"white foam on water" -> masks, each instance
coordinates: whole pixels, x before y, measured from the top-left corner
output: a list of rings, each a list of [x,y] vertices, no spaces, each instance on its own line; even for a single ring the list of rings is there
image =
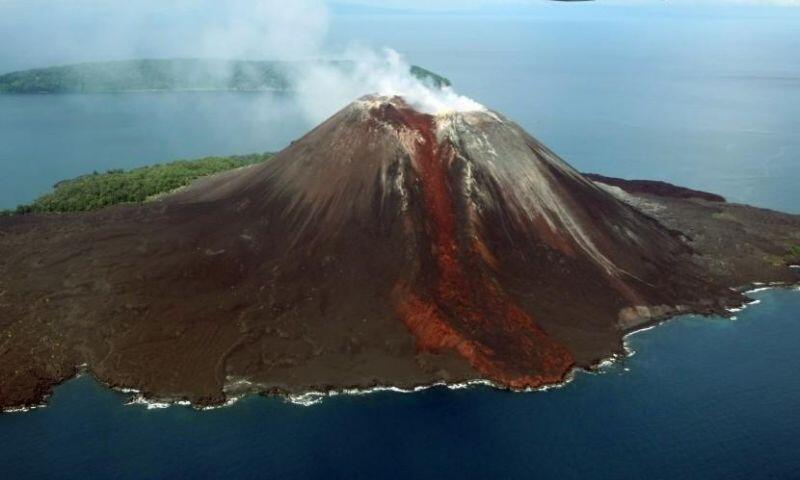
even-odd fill
[[[158,409],[162,409],[170,407],[172,403],[160,401],[145,398],[143,395],[139,394],[134,396],[123,405],[138,405],[145,406],[149,410]]]
[[[748,307],[761,303],[761,299],[754,299],[744,303],[740,307],[736,307],[728,308],[725,310],[731,313],[737,313],[742,311]],[[755,291],[760,291],[767,290],[772,287],[765,287],[758,289],[752,291]],[[731,320],[735,320],[737,317],[731,317]],[[751,291],[747,293],[753,292]]]
[[[26,412],[46,407],[46,403],[41,403],[41,404],[22,406],[7,407],[2,409],[0,409],[0,413],[17,413]]]
[[[485,386],[503,390],[509,390],[500,384],[484,379],[477,379],[464,382],[448,383],[443,381],[407,388],[392,386],[378,386],[367,388],[348,388],[326,391],[310,391],[298,394],[277,394],[288,403],[301,406],[311,406],[319,404],[326,398],[343,395],[358,396],[379,392],[412,393],[423,391],[431,388],[442,387],[452,390],[460,390],[480,386]],[[110,387],[116,391],[133,395],[124,405],[143,405],[149,410],[164,409],[174,405],[189,407],[203,411],[212,410],[232,406],[248,394],[259,393],[263,386],[246,379],[235,379],[228,378],[229,382],[223,388],[223,392],[242,391],[246,393],[228,396],[224,402],[218,405],[197,405],[183,399],[169,399],[147,398],[138,389],[118,386]],[[623,354],[615,354],[600,360],[588,368],[574,368],[569,371],[561,382],[530,388],[510,390],[514,392],[541,392],[563,388],[574,380],[578,373],[595,374],[602,374],[605,370],[618,362],[635,355],[636,351],[631,348],[627,340],[632,336],[655,328],[669,319],[665,319],[628,332],[623,337]],[[789,286],[784,282],[774,282],[767,284],[760,282],[753,282],[755,287],[743,293],[755,293],[777,288],[785,288]],[[37,405],[8,407],[1,409],[0,413],[10,413],[25,412],[47,406],[44,402]],[[737,313],[750,306],[760,304],[762,299],[754,299],[738,307],[727,309],[730,313]],[[76,377],[88,372],[88,364],[77,365],[78,371]],[[800,285],[796,285],[791,290],[800,292]],[[623,367],[623,372],[629,372],[631,368]],[[737,316],[732,316],[730,320],[736,320]],[[800,268],[797,264],[792,268]]]
[[[745,293],[756,293],[769,290],[773,288],[771,287],[758,287],[760,288],[756,288],[749,290],[745,291]]]
[[[238,396],[234,396],[228,397],[224,403],[217,405],[210,405],[198,407],[193,405],[193,408],[203,411],[215,410],[217,409],[229,407],[233,405],[244,397],[242,394]],[[188,405],[191,405],[191,403],[187,402]]]
[[[437,382],[426,385],[421,385],[409,388],[403,388],[392,386],[377,386],[363,389],[355,388],[348,388],[336,390],[324,391],[311,391],[300,394],[290,394],[285,396],[285,400],[289,403],[302,406],[311,406],[321,403],[325,398],[343,395],[360,396],[380,392],[409,393],[418,392],[437,387],[444,387],[453,390],[459,390],[476,386],[487,386],[499,388],[498,385],[490,381],[481,379],[477,379],[464,382],[455,383]]]

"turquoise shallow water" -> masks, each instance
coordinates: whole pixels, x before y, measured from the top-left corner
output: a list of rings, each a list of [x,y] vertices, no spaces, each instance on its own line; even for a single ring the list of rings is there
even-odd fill
[[[6,478],[99,478],[437,478],[443,476],[473,478],[717,478],[721,479],[798,478],[800,472],[797,454],[800,431],[800,355],[796,352],[800,331],[800,291],[776,290],[753,294],[763,302],[740,313],[736,321],[685,317],[628,338],[635,355],[594,375],[582,374],[564,388],[520,395],[481,387],[457,391],[438,388],[413,394],[379,393],[357,397],[334,397],[310,408],[288,404],[277,398],[249,397],[228,408],[199,412],[183,406],[151,411],[141,406],[122,406],[127,396],[105,389],[86,376],[57,388],[48,407],[26,413],[0,416],[0,459]]]

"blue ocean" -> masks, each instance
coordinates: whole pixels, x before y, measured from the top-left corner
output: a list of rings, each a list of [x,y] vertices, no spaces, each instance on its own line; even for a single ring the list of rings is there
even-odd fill
[[[800,289],[785,287],[751,294],[759,302],[738,313],[736,319],[681,317],[627,338],[633,355],[592,374],[580,373],[562,388],[532,393],[510,393],[482,387],[332,397],[312,406],[297,406],[278,398],[248,397],[227,408],[204,411],[178,406],[158,410],[125,404],[129,396],[103,388],[87,374],[57,387],[46,408],[0,416],[0,478],[496,478],[705,479],[800,478]],[[725,195],[729,200],[800,214],[800,14],[785,8],[593,8],[542,9],[521,15],[407,15],[339,12],[334,18],[329,40],[332,45],[358,41],[374,47],[391,46],[416,63],[448,76],[459,91],[515,120],[580,170],[621,177],[660,179]],[[0,96],[0,209],[29,201],[61,179],[89,172],[215,154],[278,150],[312,127],[289,97],[275,94],[194,92],[43,96]]]

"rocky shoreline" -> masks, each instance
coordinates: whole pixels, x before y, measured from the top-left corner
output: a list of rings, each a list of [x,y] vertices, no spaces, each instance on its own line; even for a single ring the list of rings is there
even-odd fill
[[[403,388],[390,385],[378,385],[366,388],[335,388],[293,393],[260,390],[257,386],[246,380],[237,380],[234,384],[247,384],[246,388],[225,388],[226,396],[223,402],[216,404],[197,404],[181,398],[149,397],[137,389],[106,385],[92,375],[95,381],[99,382],[106,388],[125,394],[132,394],[124,404],[126,406],[143,406],[148,410],[169,408],[175,406],[189,407],[197,411],[208,411],[232,406],[247,396],[254,395],[281,397],[286,403],[304,407],[318,405],[328,398],[345,395],[352,396],[359,396],[382,392],[405,393],[414,393],[440,387],[452,390],[461,390],[480,386],[518,393],[540,392],[564,387],[574,381],[578,373],[594,374],[615,363],[622,362],[636,352],[627,346],[627,339],[636,334],[653,329],[685,313],[677,313],[650,320],[625,332],[623,336],[623,350],[599,361],[588,367],[575,367],[567,373],[561,382],[542,386],[537,388],[511,389],[485,379],[476,379],[457,383],[437,382],[430,384]],[[793,284],[780,282],[772,284],[757,283],[737,289],[745,294],[780,288],[792,288],[800,291],[800,280]],[[49,400],[49,396],[42,399],[41,403],[0,408],[0,413],[22,413],[46,407]],[[758,304],[760,300],[745,300],[741,306],[727,309],[727,317],[732,320],[736,319],[735,313],[739,313],[750,306]],[[91,373],[85,365],[77,367],[79,371],[75,376],[64,381],[66,382]],[[800,265],[790,265],[790,268],[800,269]],[[51,388],[56,388],[60,384],[54,384]],[[227,394],[231,390],[236,393]]]

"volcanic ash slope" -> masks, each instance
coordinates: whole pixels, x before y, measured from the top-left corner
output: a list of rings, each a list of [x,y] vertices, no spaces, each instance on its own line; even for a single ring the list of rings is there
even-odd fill
[[[397,97],[365,97],[351,104],[264,164],[215,176],[153,203],[116,207],[92,213],[50,216],[25,215],[0,218],[0,406],[24,405],[40,401],[52,385],[72,376],[82,363],[107,385],[139,389],[146,395],[215,405],[238,387],[265,392],[292,392],[386,385],[401,387],[484,378],[511,388],[536,387],[561,381],[573,367],[585,367],[622,349],[621,335],[640,324],[681,311],[718,312],[742,299],[708,269],[682,237],[579,174],[515,124],[494,112],[480,110],[439,115],[422,114]]]

